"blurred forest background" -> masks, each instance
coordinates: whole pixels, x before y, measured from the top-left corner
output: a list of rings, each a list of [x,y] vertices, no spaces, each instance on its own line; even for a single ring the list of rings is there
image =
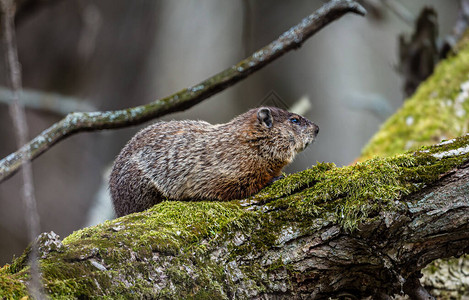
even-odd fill
[[[322,5],[325,1],[313,0],[284,1],[250,0],[228,1],[206,0],[163,1],[123,0],[47,0],[43,1],[25,0],[16,19],[19,58],[22,68],[24,89],[56,94],[69,101],[62,101],[61,107],[26,108],[30,139],[61,119],[68,110],[114,110],[147,103],[193,85],[230,66],[268,43]],[[291,52],[247,79],[187,111],[167,116],[162,119],[201,119],[213,123],[223,123],[252,107],[275,102],[288,107],[302,102],[303,114],[321,127],[318,140],[298,157],[285,171],[289,173],[305,169],[319,161],[333,162],[340,166],[352,163],[364,145],[387,117],[400,107],[405,98],[402,78],[397,71],[399,57],[398,36],[403,33],[412,34],[414,21],[424,6],[432,6],[437,12],[440,38],[450,34],[456,22],[460,0],[375,0],[366,2],[373,5],[366,18],[347,15],[318,33],[295,52]],[[40,216],[41,231],[53,231],[63,237],[75,230],[113,217],[104,174],[126,141],[145,125],[123,129],[79,134],[62,141],[33,162],[35,192]],[[21,176],[17,174],[0,184],[0,265],[10,261],[13,255],[19,256],[29,242],[21,199]],[[4,94],[0,90],[0,159],[16,150],[13,126]],[[0,85],[9,86],[3,59],[0,63]],[[390,9],[390,3],[397,4],[402,10]]]

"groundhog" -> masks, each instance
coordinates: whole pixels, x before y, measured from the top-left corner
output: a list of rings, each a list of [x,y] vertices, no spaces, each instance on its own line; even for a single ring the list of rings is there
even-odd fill
[[[295,155],[315,140],[319,130],[318,126],[299,115],[274,107],[263,107],[250,110],[227,123],[213,125],[203,121],[180,121],[158,122],[139,131],[125,146],[116,159],[110,177],[110,192],[117,217],[147,209],[165,199],[174,200],[215,200],[222,201],[245,198],[259,191],[280,175],[283,168],[292,161]]]

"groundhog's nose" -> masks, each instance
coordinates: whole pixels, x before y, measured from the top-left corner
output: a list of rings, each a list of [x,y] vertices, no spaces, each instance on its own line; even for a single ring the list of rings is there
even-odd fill
[[[319,127],[317,125],[313,123],[314,127],[314,134],[317,135],[319,131]]]

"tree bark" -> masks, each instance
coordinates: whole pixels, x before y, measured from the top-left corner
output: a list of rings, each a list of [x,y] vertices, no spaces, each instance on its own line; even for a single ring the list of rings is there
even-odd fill
[[[469,83],[467,75],[469,71],[469,34],[466,30],[465,34],[460,33],[461,37],[459,42],[454,49],[455,52],[437,65],[432,76],[422,83],[411,98],[405,101],[402,108],[387,120],[363,150],[361,160],[377,155],[384,156],[390,156],[427,145],[466,134],[469,130],[469,124],[467,114],[469,110]],[[458,299],[465,296],[469,296],[469,277],[467,269],[469,265],[469,257],[467,255],[456,259],[436,260],[422,270],[423,276],[420,280],[431,293],[441,299]]]

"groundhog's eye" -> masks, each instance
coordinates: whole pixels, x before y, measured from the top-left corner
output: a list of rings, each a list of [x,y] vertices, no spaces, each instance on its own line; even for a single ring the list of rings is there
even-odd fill
[[[300,124],[300,120],[297,118],[295,117],[293,117],[289,119],[290,121],[291,122],[295,124]]]

